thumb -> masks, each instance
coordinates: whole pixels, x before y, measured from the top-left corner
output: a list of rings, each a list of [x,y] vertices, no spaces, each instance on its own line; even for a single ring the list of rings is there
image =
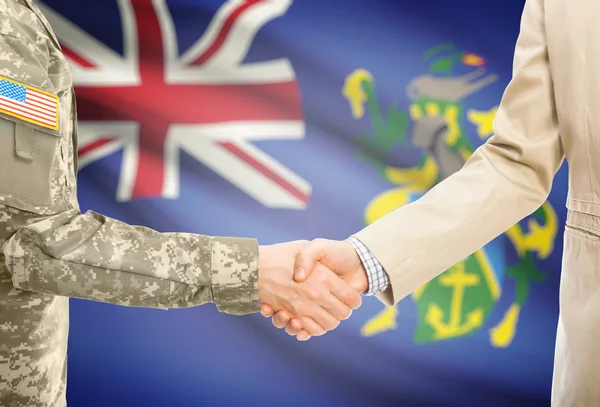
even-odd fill
[[[324,258],[327,252],[327,246],[324,240],[320,239],[316,239],[304,248],[298,252],[295,258],[294,271],[294,280],[297,282],[305,281],[309,276],[316,262],[317,262]]]

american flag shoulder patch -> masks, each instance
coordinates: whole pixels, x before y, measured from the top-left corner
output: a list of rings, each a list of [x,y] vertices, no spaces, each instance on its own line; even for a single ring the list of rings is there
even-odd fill
[[[58,130],[58,111],[59,101],[58,97],[42,90],[17,82],[0,75],[0,112],[5,114],[39,126],[55,130]]]

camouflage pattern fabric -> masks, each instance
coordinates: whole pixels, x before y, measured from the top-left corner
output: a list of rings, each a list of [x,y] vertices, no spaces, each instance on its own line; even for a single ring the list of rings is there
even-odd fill
[[[131,226],[91,211],[84,214],[80,212],[76,197],[77,149],[75,99],[69,67],[49,24],[31,0],[0,0],[0,78],[59,97],[58,130],[49,129],[0,109],[0,295],[0,405],[8,407],[66,406],[66,358],[68,330],[68,296],[128,306],[167,308],[191,307],[214,301],[219,311],[239,315],[258,311],[258,245],[255,239],[218,237],[179,233],[160,233],[145,227]]]

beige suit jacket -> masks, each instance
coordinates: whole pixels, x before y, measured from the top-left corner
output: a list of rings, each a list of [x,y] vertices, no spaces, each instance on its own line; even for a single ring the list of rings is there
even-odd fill
[[[356,234],[380,261],[390,277],[392,287],[378,297],[388,305],[395,303],[457,262],[476,251],[542,205],[549,194],[554,176],[566,156],[569,166],[568,218],[561,281],[561,315],[558,328],[552,406],[600,406],[600,255],[600,65],[600,0],[527,0],[523,12],[520,31],[515,50],[513,77],[505,91],[495,118],[495,135],[476,151],[461,170],[440,183],[420,199],[389,214]]]

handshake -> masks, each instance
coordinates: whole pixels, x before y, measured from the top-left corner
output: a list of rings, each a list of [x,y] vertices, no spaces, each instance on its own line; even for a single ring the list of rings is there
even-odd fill
[[[272,317],[274,325],[279,328],[286,328],[287,333],[303,341],[307,340],[312,336],[319,336],[336,328],[342,320],[349,318],[353,309],[357,309],[362,303],[361,294],[367,291],[369,284],[366,271],[360,258],[350,242],[317,239],[311,242],[305,241],[298,241],[259,247],[259,299],[261,303],[261,314],[266,317]]]

